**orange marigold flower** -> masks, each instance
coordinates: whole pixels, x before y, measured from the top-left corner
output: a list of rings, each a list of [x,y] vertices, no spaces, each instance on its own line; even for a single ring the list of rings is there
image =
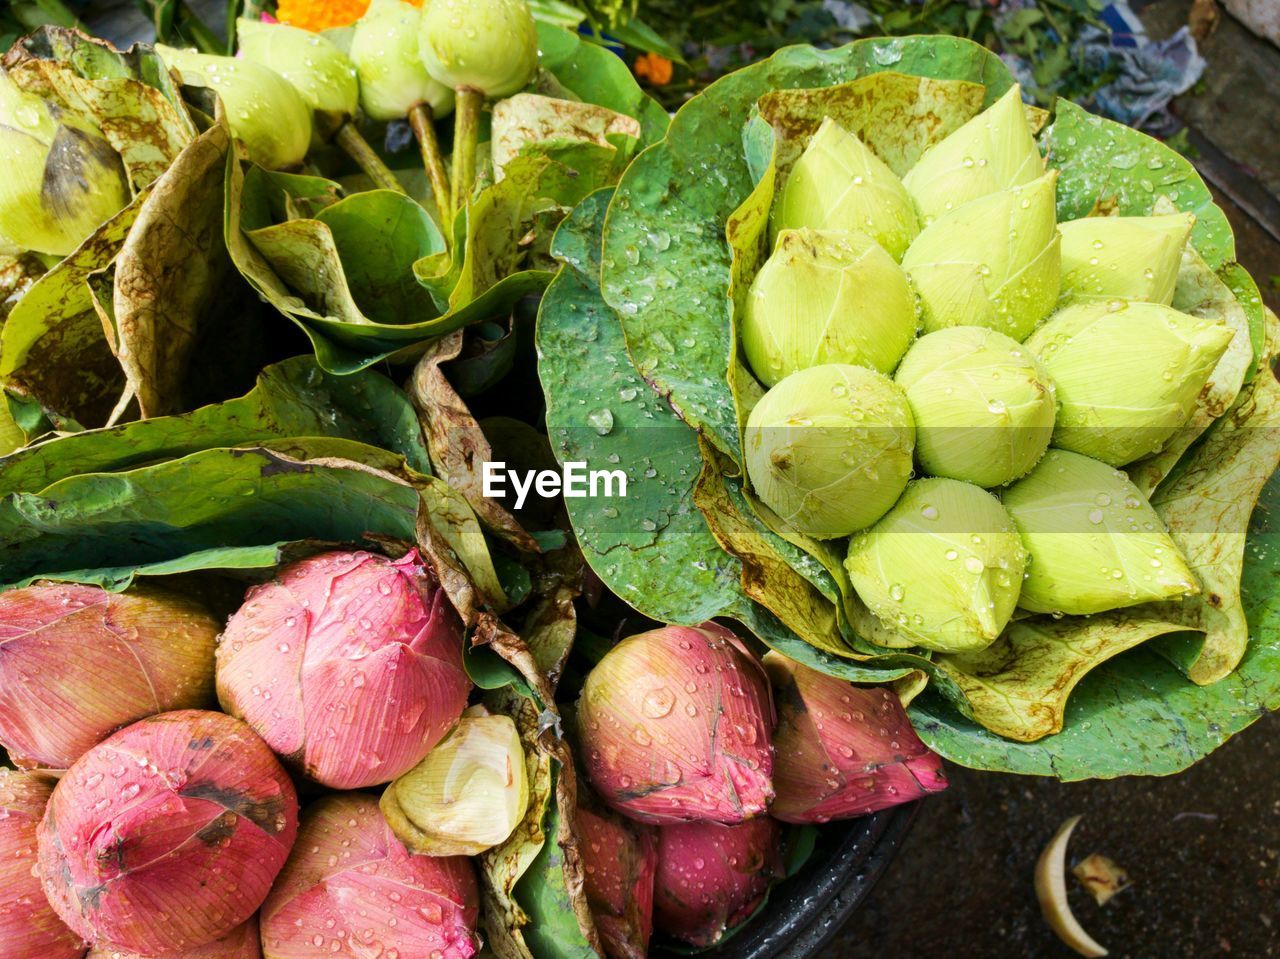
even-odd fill
[[[636,58],[633,69],[636,77],[645,81],[651,86],[663,86],[671,81],[673,74],[673,65],[671,60],[655,53],[650,52],[642,54]]]
[[[275,16],[282,22],[304,29],[316,32],[353,23],[363,15],[369,6],[369,0],[279,0]],[[420,6],[423,0],[406,0],[414,6]]]

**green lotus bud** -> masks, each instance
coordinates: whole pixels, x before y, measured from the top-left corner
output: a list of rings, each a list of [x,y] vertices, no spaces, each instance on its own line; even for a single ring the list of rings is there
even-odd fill
[[[538,43],[534,19],[525,0],[433,0],[425,5],[420,28],[420,55],[428,71],[437,81],[453,88],[469,88],[480,92],[490,99],[504,97],[523,89],[532,79],[538,64]]]
[[[1055,218],[1055,170],[1028,184],[979,198],[940,216],[915,239],[901,261],[920,295],[924,330],[930,331],[953,326],[986,326],[1022,341],[1050,311],[1058,300],[1061,264]]]
[[[435,117],[446,115],[453,109],[454,95],[452,88],[433,79],[422,61],[419,51],[419,33],[422,17],[421,9],[399,0],[372,0],[365,14],[355,24],[348,53],[357,70],[360,88],[360,103],[365,113],[372,119],[382,121],[404,118],[413,107],[421,103],[429,105]]]
[[[1208,378],[1232,339],[1233,331],[1220,320],[1192,316],[1159,304],[1114,300],[1071,305],[1057,312],[1025,342],[1055,381],[1060,407],[1053,439],[1053,445],[1080,453],[1118,467],[1159,451],[1168,438],[1188,421]]]
[[[304,158],[311,143],[312,127],[312,112],[292,84],[271,69],[246,59],[217,56],[157,44],[155,49],[167,67],[178,72],[184,84],[208,87],[221,99],[232,135],[244,144],[252,161],[265,168],[274,169],[296,165]]]
[[[314,111],[346,117],[354,115],[359,103],[359,86],[355,68],[351,60],[328,39],[322,35],[281,23],[274,23],[241,17],[237,22],[237,34],[240,52],[245,59],[267,67],[290,82],[302,98]]]
[[[828,362],[868,366],[885,373],[892,372],[916,333],[915,296],[902,269],[882,247],[865,234],[827,232],[804,229],[781,231],[774,250],[753,281],[743,316],[742,341],[746,356],[758,379],[770,386],[797,370]]]
[[[989,487],[1001,486],[1027,473],[1043,455],[1052,434],[1056,410],[1054,383],[1031,352],[1003,334],[981,327],[953,327],[925,335],[913,345],[902,362],[894,379],[906,394],[917,429],[916,458],[926,473]]]
[[[844,537],[875,522],[893,505],[910,479],[915,430],[905,395],[888,377],[864,367],[831,364],[811,367],[792,374],[770,389],[751,411],[744,434],[746,465],[750,481],[761,500],[780,517],[803,533],[822,539]]]
[[[1015,85],[993,105],[970,120],[927,151],[902,180],[914,201],[923,224],[927,225],[943,214],[981,197],[1032,182],[1044,173],[1044,163],[1033,140],[1023,107],[1020,88]]]
[[[124,167],[118,154],[92,128],[55,118],[41,99],[22,92],[4,71],[0,70],[0,155],[5,171],[0,180],[0,236],[9,237],[22,248],[49,255],[67,256],[99,226],[125,206],[131,199]]]
[[[1153,508],[1122,471],[1077,453],[1051,448],[1032,472],[1003,492],[1002,501],[1014,520],[1031,560],[1018,604],[1029,611],[1084,615],[1198,592],[1196,581]]]
[[[1132,299],[1169,305],[1173,297],[1183,252],[1195,221],[1195,216],[1186,212],[1168,215],[1128,217],[1087,217],[1060,224],[1062,268],[1062,297],[1071,300]]]
[[[919,229],[913,204],[902,182],[857,136],[848,132],[828,117],[824,120],[787,177],[773,213],[771,226],[775,237],[784,230],[804,228],[866,233],[886,249],[896,260],[900,260]]]
[[[854,590],[879,619],[910,636],[924,648],[953,652],[983,649],[1000,635],[1016,607],[1026,565],[1026,553],[1010,515],[993,495],[971,484],[950,479],[930,478],[911,482],[893,508],[873,526],[852,537],[845,562]]]

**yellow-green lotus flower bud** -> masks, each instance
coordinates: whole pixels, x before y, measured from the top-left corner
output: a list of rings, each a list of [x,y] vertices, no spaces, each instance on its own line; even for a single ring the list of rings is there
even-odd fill
[[[1183,252],[1195,221],[1193,213],[1178,213],[1143,217],[1088,217],[1060,224],[1062,269],[1062,297],[1070,301],[1087,300],[1130,299],[1170,305],[1173,297]]]
[[[240,52],[244,58],[272,70],[290,82],[302,98],[314,111],[348,117],[355,114],[359,100],[359,87],[355,67],[348,57],[323,35],[281,23],[271,23],[249,18],[242,18],[237,21],[237,34]]]
[[[983,649],[1000,635],[1016,607],[1026,565],[1026,553],[1010,515],[993,495],[971,484],[950,479],[930,478],[911,482],[893,508],[873,526],[851,537],[845,565],[855,591],[879,619],[908,635],[925,648],[951,652]]]
[[[804,228],[780,232],[774,251],[757,274],[750,291],[743,317],[742,340],[746,356],[758,379],[770,386],[797,370],[828,363],[864,364],[886,374],[892,371],[916,334],[915,296],[902,269],[882,247],[865,234],[816,231]]]
[[[1072,451],[1050,449],[1030,474],[1005,490],[1001,498],[1017,527],[1031,560],[1018,604],[1028,611],[1083,615],[1196,593],[1198,584],[1153,508],[1122,471]]]
[[[505,97],[522,89],[532,81],[538,62],[537,34],[533,16],[525,0],[432,0],[424,6],[420,32],[420,53],[428,71],[437,81],[455,89],[461,87],[477,90],[489,98]]]
[[[888,377],[864,367],[830,363],[793,373],[771,388],[751,411],[744,434],[746,466],[751,483],[761,501],[800,532],[822,539],[842,537],[872,524],[886,512],[898,498],[911,475],[915,430],[905,395]]]
[[[894,378],[906,393],[917,429],[916,457],[925,472],[986,487],[1001,486],[1027,473],[1043,455],[1052,435],[1056,409],[1054,383],[1030,351],[1005,335],[982,327],[953,327],[928,334],[917,341],[904,358]]]
[[[311,143],[313,114],[293,85],[271,69],[246,59],[217,56],[157,44],[155,49],[167,67],[178,72],[184,84],[208,87],[221,99],[232,135],[244,145],[252,161],[265,168],[274,169],[296,165],[304,158]]]
[[[976,199],[939,217],[913,241],[902,262],[920,297],[924,330],[930,331],[953,326],[986,326],[1021,342],[1050,311],[1058,300],[1061,268],[1055,206],[1056,170],[1028,184]]]
[[[488,714],[482,706],[466,710],[456,726],[417,766],[391,783],[382,795],[380,807],[393,832],[412,852],[431,856],[476,855],[505,841],[525,815],[529,796],[524,752],[517,728],[509,716]]]
[[[913,203],[901,181],[857,136],[848,132],[830,118],[826,118],[790,171],[773,212],[771,226],[775,237],[784,230],[804,228],[866,233],[886,249],[898,261],[919,230]]]
[[[1116,300],[1071,305],[1057,312],[1023,344],[1036,355],[1055,382],[1060,406],[1052,445],[1077,452],[1117,467],[1159,451],[1168,438],[1189,420],[1201,391],[1232,338],[1233,331],[1219,320],[1192,316],[1159,304]]]
[[[976,116],[928,150],[903,179],[924,225],[972,200],[1033,181],[1044,173],[1044,164],[1030,132],[1018,86],[1014,86],[992,106]]]
[[[452,87],[436,82],[428,72],[419,52],[419,31],[422,20],[422,10],[400,0],[372,0],[366,12],[355,24],[348,53],[357,70],[360,88],[360,103],[365,113],[372,119],[382,121],[404,118],[413,107],[421,103],[429,105],[435,118],[446,115],[453,109],[454,95]]]
[[[5,169],[0,179],[0,237],[11,237],[13,245],[43,254],[65,256],[78,247],[99,226],[125,206],[131,199],[124,167],[118,154],[91,128],[58,121],[40,99],[25,93],[0,69],[0,161]]]

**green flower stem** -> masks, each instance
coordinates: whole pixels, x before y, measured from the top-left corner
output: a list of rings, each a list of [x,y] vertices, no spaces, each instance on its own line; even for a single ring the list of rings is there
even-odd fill
[[[424,102],[411,107],[408,118],[419,145],[425,170],[429,180],[440,218],[442,232],[447,240],[451,235],[451,226],[454,208],[450,193],[450,183],[435,130],[433,113],[430,106]]]
[[[460,86],[456,90],[455,119],[455,136],[453,148],[453,204],[455,209],[462,209],[469,200],[475,180],[476,153],[481,109],[484,101],[484,93],[473,88]]]
[[[360,133],[353,122],[347,121],[337,130],[336,139],[339,145],[373,181],[378,188],[392,190],[402,193],[407,192],[381,158]]]

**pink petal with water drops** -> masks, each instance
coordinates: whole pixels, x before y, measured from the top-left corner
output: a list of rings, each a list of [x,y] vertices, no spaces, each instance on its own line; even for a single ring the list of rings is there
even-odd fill
[[[269,749],[246,725],[222,713],[183,711],[152,716],[113,735],[75,762],[54,790],[39,830],[39,861],[44,890],[57,913],[79,935],[147,955],[196,949],[226,935],[249,919],[264,900],[293,843],[297,828],[297,799],[291,782]]]
[[[376,956],[401,959],[469,959],[478,949],[475,930],[479,912],[479,893],[472,862],[465,857],[429,857],[410,854],[388,829],[374,797],[361,793],[327,796],[306,809],[297,844],[261,914],[263,948],[265,959],[309,959],[319,954],[353,957]]]

